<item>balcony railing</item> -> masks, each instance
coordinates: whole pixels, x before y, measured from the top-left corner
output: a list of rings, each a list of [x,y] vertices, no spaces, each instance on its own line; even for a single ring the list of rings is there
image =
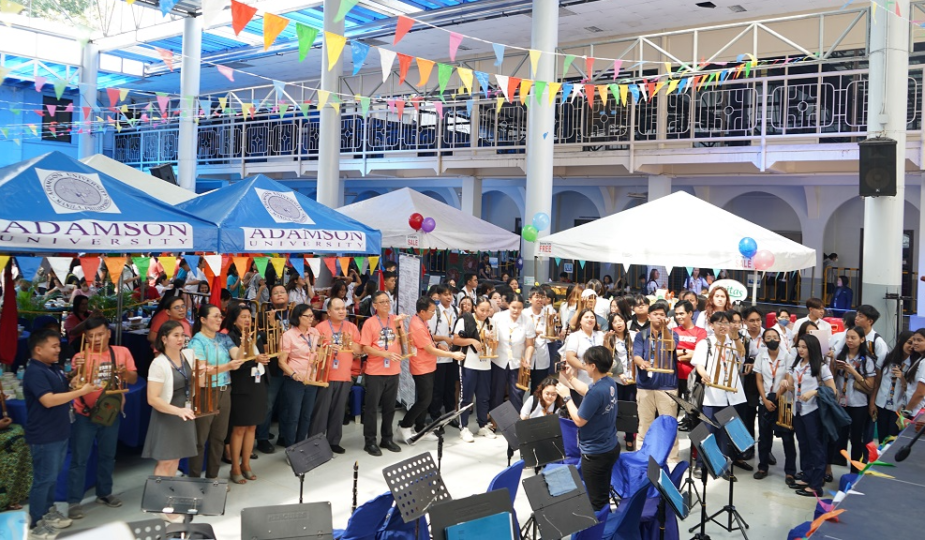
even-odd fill
[[[632,152],[668,145],[673,148],[748,146],[763,147],[776,142],[827,143],[856,141],[866,136],[867,70],[842,70],[736,79],[668,95],[663,91],[649,101],[623,106],[610,97],[605,105],[597,94],[591,108],[584,99],[556,103],[553,139],[557,151],[582,152],[621,150]],[[528,122],[527,108],[519,103],[506,103],[498,110],[494,100],[474,100],[470,108],[464,103],[447,104],[440,118],[431,105],[422,104],[419,111],[408,105],[401,116],[375,104],[365,119],[351,103],[342,106],[340,141],[342,159],[423,158],[438,156],[516,154],[525,152]],[[236,167],[242,164],[317,160],[321,132],[317,110],[305,115],[297,111],[286,115],[266,114],[247,121],[235,116],[200,120],[197,139],[198,161],[200,166]],[[112,157],[136,168],[177,161],[178,133],[177,125],[124,129],[114,137]],[[923,65],[909,68],[907,125],[911,137],[923,140],[923,99],[922,87]]]

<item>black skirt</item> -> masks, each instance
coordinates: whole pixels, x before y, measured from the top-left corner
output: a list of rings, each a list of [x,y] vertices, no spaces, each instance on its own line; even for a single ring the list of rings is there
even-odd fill
[[[252,426],[261,424],[265,418],[267,410],[269,372],[265,372],[260,378],[259,384],[251,374],[251,369],[256,366],[256,362],[250,361],[244,363],[239,369],[231,371],[231,396],[232,404],[230,416],[230,426]]]

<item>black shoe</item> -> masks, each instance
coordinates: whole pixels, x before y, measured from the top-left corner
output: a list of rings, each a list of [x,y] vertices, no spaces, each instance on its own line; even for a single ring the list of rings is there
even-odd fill
[[[745,471],[753,471],[754,467],[750,464],[743,460],[738,460],[734,462],[735,467],[736,467]]]
[[[268,439],[272,439],[276,438],[276,434],[270,433],[268,435]]]
[[[761,480],[767,477],[769,472],[765,471],[759,470],[754,473],[753,478],[757,480]]]
[[[788,487],[792,487],[796,482],[793,476],[788,476],[785,478],[785,482]]]
[[[267,440],[261,440],[256,443],[256,449],[265,454],[271,454],[275,453],[275,446]]]
[[[799,472],[793,476],[794,480],[799,481],[803,480],[804,476],[802,472]]]
[[[285,448],[291,445],[287,441],[280,439],[278,439],[276,443],[276,446],[279,446]]]
[[[259,458],[257,453],[256,452],[252,452],[250,458],[250,459],[255,460],[256,460]]]
[[[364,451],[373,456],[378,457],[383,455],[379,447],[373,442],[367,442],[364,448]]]
[[[391,440],[384,439],[380,441],[380,446],[392,452],[401,452],[401,448],[396,443]]]
[[[808,488],[802,488],[798,490],[795,491],[796,494],[801,496],[808,497],[816,497],[816,493],[812,489],[807,487]]]
[[[773,453],[769,453],[768,459],[768,463],[773,466],[777,466],[777,461],[775,455],[774,457]]]
[[[834,481],[834,478],[832,474],[826,474],[825,473],[824,478],[825,483],[830,483]]]
[[[332,452],[336,453],[337,454],[343,454],[347,451],[344,448],[338,445],[332,445],[331,448]]]
[[[754,459],[755,455],[754,449],[750,449],[741,455],[741,459],[745,460],[749,460]]]
[[[343,424],[344,426],[349,425],[350,421],[350,417],[345,417],[343,421]]]

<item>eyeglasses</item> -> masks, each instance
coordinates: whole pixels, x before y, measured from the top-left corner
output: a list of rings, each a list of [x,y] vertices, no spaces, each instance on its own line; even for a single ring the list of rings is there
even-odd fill
[[[314,318],[314,315],[310,313],[304,313],[306,314],[302,314],[301,317],[308,318]]]

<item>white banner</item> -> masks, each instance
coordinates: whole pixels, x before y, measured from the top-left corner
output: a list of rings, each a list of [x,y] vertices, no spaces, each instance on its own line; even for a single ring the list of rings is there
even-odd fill
[[[294,193],[273,191],[256,188],[254,189],[264,207],[273,219],[278,223],[289,223],[314,224],[299,203]]]
[[[42,249],[57,248],[61,251],[85,250],[90,252],[124,247],[126,251],[148,251],[191,250],[193,246],[193,226],[187,223],[177,222],[153,223],[149,222],[89,220],[65,221],[12,221],[0,219],[0,252],[4,247],[11,248]]]
[[[86,174],[64,171],[52,171],[36,168],[35,172],[54,211],[59,214],[65,214],[83,212],[110,213],[118,214],[120,211],[102,184],[97,174]]]
[[[244,234],[244,251],[253,252],[266,252],[313,251],[317,250],[330,252],[353,253],[366,251],[366,236],[364,232],[358,231],[344,231],[320,229],[290,229],[241,227]]]
[[[421,259],[416,256],[400,254],[398,264],[399,268],[398,285],[398,312],[412,316],[416,316],[416,303],[420,295]],[[415,385],[410,370],[410,361],[402,361],[402,371],[399,381],[399,388],[398,399],[407,409],[411,407],[415,400]],[[408,331],[410,326],[406,321],[405,327]]]

